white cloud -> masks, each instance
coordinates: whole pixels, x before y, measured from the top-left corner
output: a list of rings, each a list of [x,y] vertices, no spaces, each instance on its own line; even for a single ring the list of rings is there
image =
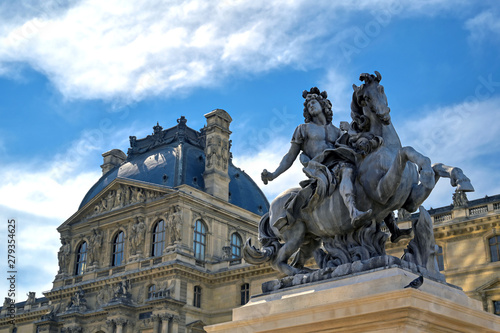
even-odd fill
[[[287,137],[275,137],[273,141],[263,147],[257,152],[251,155],[247,155],[240,153],[235,155],[234,161],[235,165],[244,167],[244,171],[258,184],[270,202],[280,193],[290,188],[299,186],[299,182],[307,178],[302,171],[302,167],[297,157],[297,159],[291,168],[274,180],[268,183],[268,185],[264,185],[261,179],[261,173],[265,168],[270,172],[274,172],[279,165],[283,156],[287,153],[290,146],[290,139]]]
[[[340,121],[350,121],[350,107],[352,92],[352,80],[348,79],[348,75],[344,74],[340,70],[331,68],[328,72],[324,79],[324,81],[319,84],[321,85],[320,89],[328,91],[328,97],[331,101],[333,106],[332,110],[334,111],[334,118],[333,123],[338,127]]]
[[[486,40],[489,42],[493,39],[498,41],[500,38],[500,18],[494,11],[488,10],[490,11],[485,11],[466,21],[465,26],[470,32],[470,40],[474,42],[481,42]]]
[[[60,246],[59,235],[56,228],[77,211],[80,203],[86,193],[102,174],[99,165],[101,161],[100,153],[108,149],[125,146],[128,137],[124,134],[139,133],[133,126],[119,130],[104,125],[100,128],[84,131],[79,139],[71,143],[66,151],[48,160],[42,161],[38,160],[26,161],[22,164],[5,164],[0,167],[0,211],[2,220],[13,218],[17,220],[18,277],[17,282],[18,296],[17,301],[24,301],[27,291],[37,291],[37,297],[43,296],[39,292],[49,290],[58,268],[57,253]],[[7,238],[6,228],[0,228],[0,243]],[[6,290],[5,279],[0,282],[0,290]],[[6,257],[5,248],[0,246],[0,256]],[[91,169],[86,169],[91,160]]]
[[[0,202],[12,209],[42,217],[58,218],[60,224],[78,210],[80,202],[88,190],[99,178],[102,172],[99,166],[102,161],[100,156],[103,152],[114,148],[127,146],[128,134],[140,132],[133,125],[119,130],[101,121],[101,127],[84,131],[79,139],[71,143],[66,151],[47,160],[28,160],[21,163],[4,164],[0,168]]]
[[[57,261],[57,252],[60,244],[58,233],[56,227],[62,222],[56,218],[47,218],[17,210],[11,208],[6,206],[0,205],[0,210],[2,213],[2,219],[15,219],[16,231],[15,235],[16,245],[16,251],[15,255],[16,259],[16,301],[20,302],[26,300],[26,293],[29,291],[37,291],[37,297],[44,296],[40,293],[50,289],[58,268]],[[6,279],[0,279],[0,297],[6,297],[9,286]],[[1,228],[0,235],[2,242],[7,239],[7,228]],[[7,258],[6,247],[2,246],[0,249],[0,257]]]
[[[236,73],[258,73],[289,65],[299,68],[315,67],[315,61],[327,52],[326,48],[353,26],[345,23],[363,10],[374,13],[389,12],[396,15],[436,13],[433,9],[450,6],[447,1],[429,1],[415,5],[394,1],[325,2],[312,5],[305,0],[289,1],[234,1],[210,2],[195,0],[189,1],[142,3],[128,3],[116,0],[106,2],[89,0],[77,2],[71,8],[54,1],[44,4],[0,6],[0,17],[4,22],[0,27],[0,68],[12,63],[23,62],[44,73],[67,98],[99,99],[140,99],[147,95],[170,94],[183,89],[220,84],[221,80]],[[331,42],[312,43],[324,37]]]
[[[500,153],[500,143],[497,135],[500,131],[500,97],[481,101],[477,99],[473,101],[445,107],[441,107],[421,118],[409,120],[397,128],[403,145],[413,146],[417,150],[431,159],[432,163],[443,163],[447,165],[460,167],[471,180],[477,192],[469,194],[469,199],[473,199],[500,193],[500,175],[498,171],[498,157]],[[447,179],[442,179],[427,201],[426,206],[438,207],[451,204],[451,196],[454,190]],[[394,110],[390,112],[398,112]]]

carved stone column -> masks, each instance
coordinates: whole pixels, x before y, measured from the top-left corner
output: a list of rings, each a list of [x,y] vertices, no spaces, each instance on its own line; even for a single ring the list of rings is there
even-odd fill
[[[208,124],[205,128],[206,138],[205,157],[206,155],[204,178],[206,192],[214,196],[227,201],[229,196],[229,186],[230,178],[228,174],[228,165],[230,158],[230,133],[229,126],[232,120],[228,113],[221,109],[217,109],[205,115]]]
[[[123,333],[123,329],[125,325],[126,325],[128,321],[127,320],[122,318],[119,318],[115,320],[116,326],[116,333]]]
[[[170,314],[162,314],[161,317],[161,333],[171,333],[170,326],[170,320],[171,320],[173,316]]]
[[[171,326],[170,331],[169,333],[177,333],[179,332],[179,328],[180,318],[177,316],[173,316],[170,322],[171,323],[170,328]]]
[[[152,316],[153,322],[153,333],[160,333],[160,316],[156,314]]]
[[[115,331],[115,321],[113,320],[107,320],[106,323],[109,328],[110,333],[114,333]]]

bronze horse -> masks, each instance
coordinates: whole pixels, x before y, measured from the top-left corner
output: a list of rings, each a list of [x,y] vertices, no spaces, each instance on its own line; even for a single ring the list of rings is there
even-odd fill
[[[322,243],[329,254],[344,263],[384,254],[385,234],[380,231],[380,224],[384,221],[389,222],[393,211],[403,208],[410,212],[416,211],[429,195],[440,177],[450,178],[451,184],[461,191],[474,191],[470,181],[459,168],[437,164],[431,165],[430,160],[411,147],[402,147],[400,140],[391,122],[390,113],[380,74],[376,71],[374,75],[365,73],[360,75],[360,80],[365,82],[359,87],[353,85],[351,112],[352,121],[349,133],[351,145],[361,152],[356,159],[357,176],[355,182],[358,209],[372,212],[366,224],[358,228],[351,224],[349,212],[337,190],[315,205],[313,209],[299,209],[294,212],[294,222],[292,226],[280,230],[274,226],[277,219],[283,216],[286,203],[299,189],[293,188],[281,193],[271,204],[269,213],[263,216],[259,225],[259,239],[262,245],[260,250],[255,248],[248,239],[244,249],[244,257],[248,263],[259,264],[270,260],[274,268],[288,275],[310,271],[304,267],[305,262],[314,255],[320,267],[324,266],[324,251],[316,251]],[[338,248],[343,241],[345,249]],[[294,260],[289,264],[292,255]]]

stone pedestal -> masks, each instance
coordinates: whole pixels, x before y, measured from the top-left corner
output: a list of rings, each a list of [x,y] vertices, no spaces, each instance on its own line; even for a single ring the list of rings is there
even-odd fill
[[[233,321],[205,327],[206,332],[228,333],[273,332],[390,332],[500,332],[500,318],[483,310],[480,302],[469,298],[459,289],[453,286],[427,279],[419,289],[403,288],[419,276],[411,272],[398,268],[390,268],[334,280],[315,283],[290,288],[253,297],[247,305],[233,310]]]

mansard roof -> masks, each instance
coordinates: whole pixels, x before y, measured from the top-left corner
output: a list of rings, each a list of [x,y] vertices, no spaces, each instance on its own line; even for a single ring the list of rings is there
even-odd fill
[[[134,136],[130,136],[130,147],[127,154],[127,159],[121,164],[116,166],[101,177],[87,193],[81,203],[79,209],[82,208],[108,186],[115,179],[126,179],[174,188],[180,185],[188,185],[203,191],[205,187],[203,176],[205,169],[205,138],[204,129],[197,131],[188,127],[186,118],[182,115],[176,126],[164,130],[158,123],[153,128],[153,133],[139,140]],[[233,165],[231,160],[228,167],[228,173],[230,178],[229,189],[229,202],[254,213],[261,215],[268,211],[269,204],[264,194],[252,179],[245,172]]]

